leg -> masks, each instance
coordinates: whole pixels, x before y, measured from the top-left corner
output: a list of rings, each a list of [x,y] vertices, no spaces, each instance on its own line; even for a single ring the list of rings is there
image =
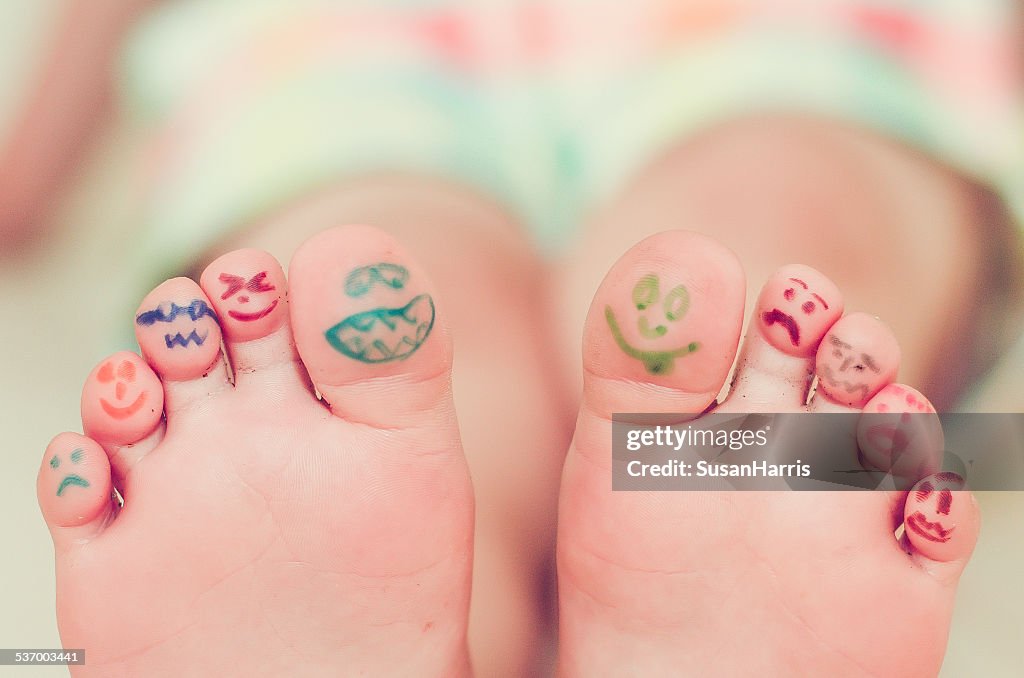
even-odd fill
[[[840,123],[790,116],[747,118],[716,128],[669,151],[632,182],[615,201],[605,206],[586,227],[580,247],[560,270],[567,364],[574,365],[585,310],[604,272],[627,247],[650,234],[677,227],[712,235],[737,253],[748,274],[748,298],[753,298],[757,285],[779,266],[799,260],[825,272],[845,290],[850,310],[870,308],[891,324],[907,353],[903,378],[920,384],[941,410],[950,406],[967,371],[979,369],[972,359],[947,359],[962,355],[981,316],[981,300],[998,291],[983,272],[997,268],[1005,276],[1004,255],[997,254],[1010,233],[1007,223],[997,221],[974,186],[941,166],[894,143]],[[960,322],[950,327],[950,309],[955,309]],[[899,276],[878,275],[878,271],[900,271]],[[992,251],[983,251],[981,243],[992,243]]]
[[[553,575],[551,561],[559,470],[571,430],[571,407],[559,391],[551,342],[545,339],[544,319],[537,300],[545,298],[546,275],[516,222],[480,196],[452,185],[416,177],[382,176],[345,184],[294,205],[240,235],[222,249],[249,246],[264,248],[283,260],[308,236],[336,223],[370,223],[390,233],[406,245],[426,269],[445,302],[455,346],[454,394],[477,501],[477,532],[470,638],[474,667],[482,675],[526,675],[532,673],[550,623],[545,595]]]

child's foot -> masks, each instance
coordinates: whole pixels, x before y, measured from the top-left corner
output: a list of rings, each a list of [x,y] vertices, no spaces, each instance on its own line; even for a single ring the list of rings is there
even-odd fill
[[[618,412],[703,412],[715,399],[733,363],[741,329],[746,283],[735,256],[706,237],[675,231],[649,237],[624,255],[603,281],[589,313],[584,336],[585,387],[576,433],[563,474],[559,521],[560,667],[566,675],[873,675],[935,675],[943,658],[957,580],[974,545],[979,519],[973,498],[951,473],[923,480],[912,493],[880,492],[616,492],[611,490],[611,415]],[[857,313],[841,319],[843,303],[837,287],[812,268],[784,267],[769,282],[759,299],[729,396],[720,411],[802,411],[817,363],[819,385],[811,411],[855,411],[892,412],[913,395],[910,412],[930,408],[917,391],[886,389],[898,370],[899,350],[890,332],[873,317]],[[905,537],[899,543],[893,535],[905,518]]]
[[[288,283],[275,259],[258,250],[239,250],[218,259],[202,274],[201,287],[182,277],[162,284],[143,301],[134,323],[145,360],[124,352],[102,362],[87,379],[83,395],[83,423],[88,437],[64,432],[46,450],[38,482],[39,499],[56,548],[58,622],[64,646],[88,648],[82,675],[169,676],[198,675],[456,675],[467,672],[466,634],[472,554],[473,499],[450,393],[450,342],[441,306],[418,266],[386,235],[363,226],[329,230],[308,241],[293,258]],[[222,332],[234,384],[220,354]],[[123,508],[111,501],[112,486],[124,496]]]

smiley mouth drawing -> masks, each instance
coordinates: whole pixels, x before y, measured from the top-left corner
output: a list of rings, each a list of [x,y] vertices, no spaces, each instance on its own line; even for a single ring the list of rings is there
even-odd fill
[[[146,399],[146,393],[142,392],[133,402],[126,406],[120,407],[113,405],[104,399],[100,398],[100,403],[105,412],[110,416],[116,419],[125,419],[133,415],[140,410]]]
[[[666,375],[673,371],[676,358],[685,356],[697,350],[700,345],[696,342],[692,342],[683,347],[670,350],[647,350],[639,349],[629,344],[622,333],[613,311],[610,306],[606,306],[605,313],[607,322],[614,339],[621,350],[629,356],[641,361],[648,373]],[[658,333],[655,327],[655,336],[661,336],[664,332]],[[641,333],[646,325],[640,325]]]
[[[73,485],[85,488],[90,487],[90,483],[79,475],[73,474],[65,477],[61,482],[56,492],[56,496],[61,496],[66,488]]]
[[[353,359],[368,363],[380,363],[406,359],[422,345],[431,332],[435,318],[434,303],[429,295],[423,294],[414,298],[405,306],[398,308],[378,308],[358,313],[347,317],[326,331],[325,336],[330,345],[336,350]]]
[[[955,526],[945,530],[939,522],[931,522],[927,520],[923,513],[919,511],[911,515],[906,521],[907,528],[913,530],[915,533],[923,538],[933,542],[943,543],[949,541],[955,528]]]
[[[228,310],[228,315],[232,318],[244,322],[252,322],[263,318],[270,314],[278,305],[279,300],[275,299],[268,307],[260,311],[253,313],[245,313],[233,310]]]
[[[800,329],[793,317],[776,308],[763,313],[762,318],[766,326],[771,326],[777,323],[781,325],[788,331],[792,345],[795,346],[800,346]]]

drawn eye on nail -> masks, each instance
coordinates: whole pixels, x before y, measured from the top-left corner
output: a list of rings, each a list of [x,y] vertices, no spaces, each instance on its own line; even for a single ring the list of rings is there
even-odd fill
[[[689,307],[690,299],[687,289],[682,285],[678,285],[666,295],[663,304],[666,318],[671,321],[677,321],[685,315]]]
[[[642,311],[657,301],[660,295],[659,286],[659,277],[653,274],[649,274],[642,277],[636,284],[633,289],[633,302],[637,309]]]
[[[352,271],[346,278],[344,285],[346,295],[353,297],[359,297],[370,291],[376,284],[395,290],[400,290],[404,288],[409,276],[407,268],[392,263],[382,262],[376,264],[360,267]]]

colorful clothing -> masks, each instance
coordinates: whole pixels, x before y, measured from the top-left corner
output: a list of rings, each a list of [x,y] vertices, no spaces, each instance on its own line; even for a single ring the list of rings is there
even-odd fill
[[[167,268],[176,268],[231,229],[303,193],[346,176],[377,170],[427,172],[474,185],[506,203],[534,229],[539,244],[551,252],[565,244],[587,210],[668,145],[724,119],[764,110],[809,111],[853,120],[919,147],[1000,191],[1024,223],[1024,144],[1020,70],[1012,54],[1012,2],[969,0],[854,1],[850,0],[631,0],[557,0],[549,3],[490,1],[185,0],[163,6],[139,29],[126,52],[123,71],[127,108],[141,113],[155,133],[139,178],[146,197],[146,246]]]

